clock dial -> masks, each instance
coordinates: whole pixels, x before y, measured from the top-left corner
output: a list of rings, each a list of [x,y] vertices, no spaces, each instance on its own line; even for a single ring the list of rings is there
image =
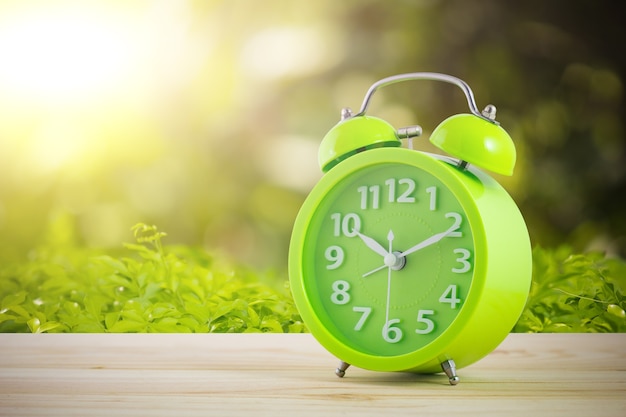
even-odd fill
[[[336,184],[321,200],[312,216],[305,240],[303,263],[304,285],[311,304],[326,327],[344,344],[363,353],[380,356],[396,356],[415,352],[441,336],[450,326],[462,310],[472,283],[475,256],[473,235],[466,212],[454,193],[439,179],[425,170],[411,165],[382,163],[352,172]]]

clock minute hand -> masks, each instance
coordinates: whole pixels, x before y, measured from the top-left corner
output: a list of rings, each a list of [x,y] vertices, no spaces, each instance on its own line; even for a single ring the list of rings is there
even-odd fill
[[[404,257],[412,253],[422,249],[438,242],[442,239],[457,230],[452,228],[444,232],[439,233],[432,236],[414,246],[410,248],[398,255],[398,257]]]
[[[355,232],[359,238],[364,242],[366,246],[378,254],[384,257],[388,255],[389,253],[386,249],[375,240],[374,239],[363,234],[356,230],[354,230],[354,234]]]

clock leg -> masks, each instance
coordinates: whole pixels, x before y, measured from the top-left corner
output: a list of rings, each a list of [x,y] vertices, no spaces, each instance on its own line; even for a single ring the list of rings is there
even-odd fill
[[[350,365],[348,363],[341,361],[338,367],[336,368],[335,373],[338,377],[343,378],[345,374],[345,372]]]
[[[459,378],[456,373],[456,367],[455,362],[451,359],[450,359],[441,363],[442,370],[443,370],[448,377],[451,385],[457,385],[459,382]]]

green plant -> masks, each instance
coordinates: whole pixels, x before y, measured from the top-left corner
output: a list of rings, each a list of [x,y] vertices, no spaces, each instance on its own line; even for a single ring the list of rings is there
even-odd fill
[[[139,224],[132,228],[138,243],[124,245],[132,257],[101,255],[85,249],[65,248],[57,252],[47,248],[37,251],[28,262],[0,268],[0,332],[268,332],[301,332],[305,330],[287,289],[268,277],[221,260],[203,251],[188,247],[168,247],[166,252],[160,240],[166,235],[154,226]]]
[[[136,243],[124,245],[124,252],[105,254],[72,245],[49,245],[34,251],[26,262],[0,264],[0,332],[302,332],[306,331],[284,280],[268,274],[263,275],[196,248],[185,246],[163,246],[161,239],[167,235],[153,226],[139,224],[133,227]],[[533,252],[533,282],[526,307],[513,332],[626,332],[626,261],[619,259],[610,259],[599,253],[573,254],[568,246],[552,250],[536,247]]]
[[[533,251],[533,282],[525,310],[513,331],[518,332],[626,332],[626,300],[624,296],[626,292],[626,264],[625,260],[608,258],[599,253],[579,254],[571,254],[570,247],[564,246],[554,250],[546,250],[537,246]]]

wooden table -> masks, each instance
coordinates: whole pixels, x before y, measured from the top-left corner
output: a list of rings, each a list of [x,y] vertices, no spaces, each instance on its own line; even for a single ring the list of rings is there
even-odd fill
[[[172,334],[0,334],[0,416],[216,416],[239,415],[266,416],[391,416],[395,415],[435,416],[626,416],[626,334],[511,334],[498,349],[479,362],[458,372],[462,382],[452,387],[444,375],[418,375],[399,373],[382,373],[350,368],[343,380],[333,375],[337,362],[309,334],[216,334],[194,335]]]

